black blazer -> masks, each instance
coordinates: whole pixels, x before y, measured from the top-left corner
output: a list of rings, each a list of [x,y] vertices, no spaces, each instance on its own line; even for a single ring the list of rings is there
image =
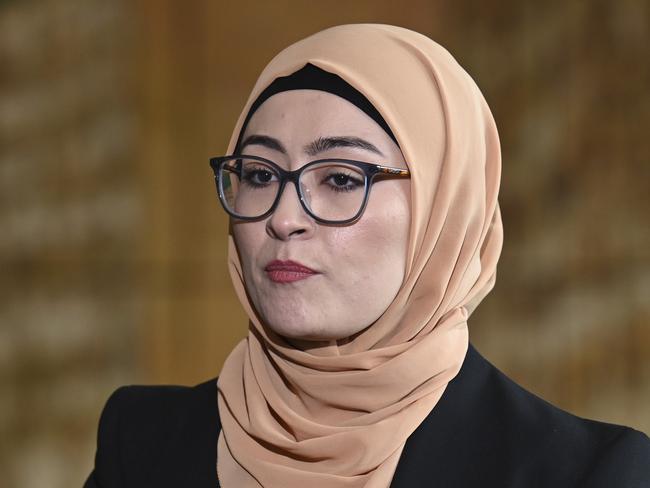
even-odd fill
[[[486,360],[471,344],[460,372],[450,383],[437,405],[407,440],[391,484],[391,488],[442,487],[617,487],[650,488],[650,441],[646,435],[631,428],[579,418],[555,407],[518,386]],[[95,466],[83,488],[150,487],[212,488],[219,486],[216,472],[217,442],[220,426],[217,407],[215,378],[193,387],[175,386],[125,386],[117,389],[109,398],[100,418]]]

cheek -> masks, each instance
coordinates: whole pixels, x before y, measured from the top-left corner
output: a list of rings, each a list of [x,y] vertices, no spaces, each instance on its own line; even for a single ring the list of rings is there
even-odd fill
[[[250,231],[244,226],[240,224],[234,224],[233,227],[233,237],[243,265],[245,260],[248,255],[251,255],[249,248],[254,239],[251,239]]]
[[[354,225],[338,229],[331,236],[330,249],[338,249],[336,255],[342,264],[342,275],[347,282],[363,289],[370,289],[382,285],[381,280],[389,280],[401,284],[405,268],[410,218],[407,202],[396,199],[392,198],[384,201],[392,202],[390,205],[380,204],[382,200],[377,198],[378,205],[369,206],[361,219]],[[373,195],[378,197],[384,195]]]
[[[233,236],[239,255],[242,267],[245,277],[250,279],[250,272],[253,267],[254,257],[259,255],[263,242],[264,227],[257,222],[251,222],[249,223],[238,223],[233,225]]]

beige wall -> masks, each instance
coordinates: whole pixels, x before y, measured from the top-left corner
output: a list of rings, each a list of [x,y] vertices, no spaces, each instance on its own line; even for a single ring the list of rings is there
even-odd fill
[[[554,8],[535,2],[407,2],[370,1],[340,2],[216,2],[53,0],[0,3],[0,381],[0,471],[10,487],[80,486],[92,463],[97,422],[102,405],[114,387],[128,383],[197,383],[217,375],[225,356],[245,333],[246,320],[236,304],[225,265],[227,222],[216,200],[208,157],[224,153],[232,128],[260,70],[283,46],[330,25],[354,22],[387,22],[418,30],[445,45],[480,85],[496,117],[503,149],[502,210],[506,237],[495,289],[470,319],[470,337],[485,356],[528,389],[578,415],[627,424],[650,433],[650,234],[647,217],[650,146],[646,133],[650,122],[650,68],[646,60],[650,31],[647,1],[565,2]]]

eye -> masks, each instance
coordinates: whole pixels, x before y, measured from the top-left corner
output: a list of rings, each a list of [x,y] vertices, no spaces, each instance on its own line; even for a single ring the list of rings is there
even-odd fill
[[[363,180],[353,175],[352,172],[337,171],[329,174],[324,178],[324,183],[328,184],[333,191],[341,192],[342,191],[353,191],[363,186]]]
[[[268,186],[271,182],[277,181],[277,177],[274,172],[264,167],[253,168],[244,168],[242,176],[242,182],[254,188],[262,188]]]

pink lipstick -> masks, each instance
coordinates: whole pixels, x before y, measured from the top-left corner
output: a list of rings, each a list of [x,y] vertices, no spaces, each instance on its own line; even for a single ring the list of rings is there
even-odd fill
[[[308,278],[320,273],[297,262],[289,260],[285,261],[277,260],[273,260],[266,265],[265,270],[270,280],[276,283],[288,283]]]

